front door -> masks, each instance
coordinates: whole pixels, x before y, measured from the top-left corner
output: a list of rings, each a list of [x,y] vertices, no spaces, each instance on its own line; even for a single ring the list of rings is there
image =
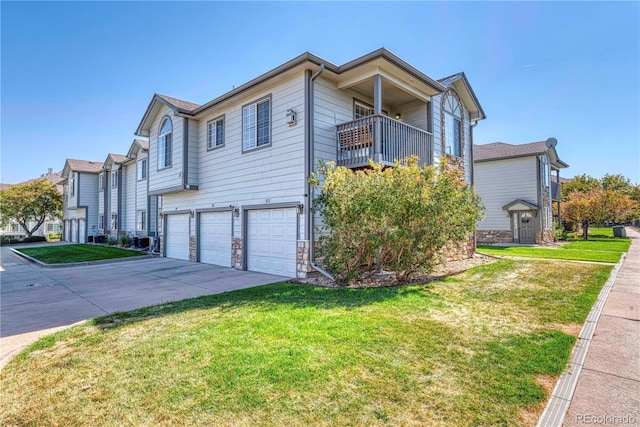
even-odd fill
[[[518,214],[519,220],[519,243],[535,243],[535,237],[533,215],[529,212],[522,212]]]

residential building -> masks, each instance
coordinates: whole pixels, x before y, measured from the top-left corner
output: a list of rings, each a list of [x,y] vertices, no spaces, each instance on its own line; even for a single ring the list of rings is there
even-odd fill
[[[89,235],[97,235],[98,227],[98,177],[103,168],[103,162],[67,159],[62,172],[63,198],[63,240],[78,243],[86,243]]]
[[[310,208],[315,194],[307,179],[321,161],[332,161],[351,168],[368,167],[369,158],[393,167],[395,160],[417,154],[421,163],[437,165],[445,157],[451,165],[462,169],[468,182],[472,180],[472,128],[485,115],[464,73],[455,74],[439,80],[433,79],[384,48],[339,66],[310,53],[306,53],[202,105],[159,94],[153,96],[135,133],[148,140],[147,196],[157,198],[159,236],[164,256],[292,277],[303,277],[314,268],[314,248],[321,224]]]
[[[541,244],[553,242],[554,238],[553,225],[553,214],[554,206],[559,213],[561,196],[558,182],[560,182],[559,170],[569,166],[559,158],[556,147],[557,143],[556,138],[550,138],[545,141],[518,145],[514,145],[501,142],[474,146],[474,181],[476,192],[481,196],[486,209],[485,216],[477,225],[477,243],[508,243]]]
[[[62,220],[58,218],[47,218],[44,223],[33,232],[31,236],[42,236],[48,239],[50,234],[53,233],[57,234],[62,232]],[[1,236],[11,239],[23,239],[27,234],[20,224],[14,221],[13,220],[0,229],[0,236]],[[40,176],[40,177],[23,182],[18,184],[28,183],[33,181],[45,179],[55,184],[58,191],[62,194],[62,185],[58,184],[62,180],[61,172],[56,172],[54,173],[52,168],[49,168],[47,173]],[[34,221],[30,221],[26,226],[31,229],[38,224]],[[0,184],[0,190],[10,187],[13,184]]]

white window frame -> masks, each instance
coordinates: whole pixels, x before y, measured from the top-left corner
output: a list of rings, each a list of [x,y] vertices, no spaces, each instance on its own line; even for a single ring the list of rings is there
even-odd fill
[[[226,116],[222,115],[207,122],[207,149],[210,150],[224,146],[225,122],[225,117]]]
[[[138,181],[142,181],[147,179],[147,160],[146,158],[137,161],[137,179]]]
[[[104,173],[100,173],[99,176],[99,191],[104,191]]]
[[[100,230],[104,230],[104,215],[102,214],[100,214],[98,218],[98,229]]]
[[[117,188],[118,186],[118,170],[115,170],[111,172],[111,187],[113,188]]]
[[[444,105],[445,127],[444,132],[445,142],[448,154],[458,157],[463,157],[463,145],[464,145],[462,128],[463,118],[463,106],[456,96],[451,92],[446,95]],[[456,136],[456,128],[458,132]]]
[[[171,119],[166,115],[161,121],[159,129],[158,142],[158,154],[157,158],[158,162],[158,170],[172,167],[173,136],[173,125]],[[163,131],[164,125],[168,122],[171,129]]]
[[[272,118],[272,97],[269,95],[252,103],[243,106],[242,111],[242,130],[243,152],[247,152],[266,147],[271,146]],[[267,132],[261,134],[260,129],[260,125],[258,122],[258,108],[266,104],[268,106],[267,125]],[[262,144],[258,139],[262,139]],[[266,143],[264,140],[266,136]]]
[[[112,213],[111,216],[111,230],[117,230],[118,228],[118,214],[116,213]]]
[[[75,173],[72,173],[72,174],[69,180],[69,196],[71,197],[75,197]]]
[[[141,231],[147,230],[146,229],[146,220],[147,222],[146,214],[146,210],[138,210],[136,214],[136,230]]]

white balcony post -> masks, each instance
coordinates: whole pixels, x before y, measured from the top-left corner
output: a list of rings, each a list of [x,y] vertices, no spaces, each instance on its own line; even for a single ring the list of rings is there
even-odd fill
[[[382,132],[382,124],[379,116],[382,114],[382,78],[380,74],[376,74],[374,77],[374,115],[376,116],[374,120],[374,156],[373,160],[378,163],[382,161],[382,142],[381,138]]]

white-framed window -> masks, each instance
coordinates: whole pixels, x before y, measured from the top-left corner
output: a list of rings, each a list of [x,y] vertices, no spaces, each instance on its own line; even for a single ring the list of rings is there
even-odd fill
[[[111,230],[117,230],[118,224],[118,216],[116,213],[112,213],[111,216]]]
[[[136,229],[140,231],[144,231],[146,228],[146,211],[142,210],[143,211],[137,211],[137,221]]]
[[[99,176],[99,191],[104,191],[104,173],[100,173]]]
[[[455,95],[448,93],[445,98],[444,107],[445,124],[444,135],[446,151],[447,153],[458,157],[462,157],[462,106]]]
[[[50,232],[59,232],[63,229],[62,228],[60,223],[48,223],[47,226],[47,231]]]
[[[69,187],[69,196],[71,197],[75,197],[75,173],[72,173],[71,177],[70,177],[68,185]]]
[[[104,215],[100,214],[98,218],[98,229],[103,230],[104,230]]]
[[[271,141],[271,128],[270,124],[271,120],[271,96],[243,107],[243,150],[246,151],[269,145]]]
[[[116,170],[114,171],[112,171],[111,178],[111,187],[113,188],[117,188],[118,184],[118,171]]]
[[[138,181],[145,180],[147,177],[147,159],[142,159],[137,161],[137,179]]]
[[[161,169],[169,167],[172,165],[172,124],[170,118],[166,117],[162,122],[160,128],[158,139],[158,169]]]
[[[18,224],[13,223],[12,225],[11,223],[11,232],[17,232],[21,231],[21,226]]]
[[[375,114],[374,113],[374,106],[368,103],[355,98],[353,100],[353,106],[354,118],[355,120]],[[386,116],[388,116],[388,111],[382,109],[381,113]]]
[[[224,115],[208,122],[207,125],[208,149],[212,149],[218,147],[224,146]]]

